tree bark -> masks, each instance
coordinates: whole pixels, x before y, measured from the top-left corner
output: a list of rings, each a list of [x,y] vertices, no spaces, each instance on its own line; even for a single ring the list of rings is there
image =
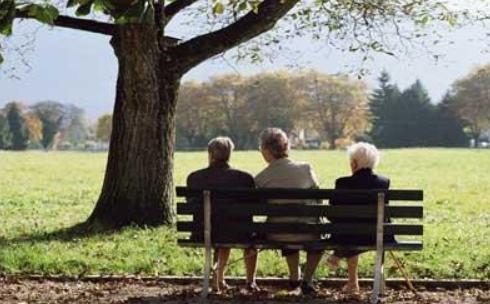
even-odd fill
[[[329,150],[335,150],[337,148],[336,145],[336,138],[334,137],[330,137],[329,140]]]
[[[115,106],[113,116],[113,123],[108,160],[102,191],[95,208],[88,221],[111,227],[119,227],[131,224],[153,226],[172,223],[174,218],[173,205],[173,183],[172,179],[175,132],[175,114],[177,93],[181,75],[166,67],[171,65],[162,54],[165,50],[161,48],[158,30],[154,26],[143,24],[117,26],[111,40],[119,65]]]

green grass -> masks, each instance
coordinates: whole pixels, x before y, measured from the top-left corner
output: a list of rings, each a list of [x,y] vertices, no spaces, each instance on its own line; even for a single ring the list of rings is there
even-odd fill
[[[8,273],[53,274],[100,274],[195,275],[202,273],[203,250],[182,249],[176,245],[176,231],[166,228],[148,229],[128,228],[116,233],[79,236],[56,232],[61,229],[70,227],[85,220],[92,210],[101,186],[107,154],[34,152],[20,153],[0,152],[0,272]],[[421,278],[490,278],[490,150],[424,149],[382,150],[382,163],[377,171],[392,178],[392,188],[407,189],[421,189],[425,191],[424,248],[422,252],[400,254],[412,275]],[[345,152],[309,151],[293,152],[293,158],[308,161],[314,166],[323,188],[332,188],[335,178],[349,174]],[[176,185],[183,185],[187,174],[205,165],[206,155],[202,152],[176,154]],[[268,251],[260,255],[259,275],[286,275],[286,265],[276,252]],[[256,174],[265,164],[257,152],[235,152],[232,161],[233,165]],[[361,259],[360,276],[370,276],[372,272],[373,254],[366,254]],[[230,274],[243,275],[243,265],[239,262],[231,266]],[[322,265],[317,274],[322,277],[340,275],[331,273]],[[388,261],[388,276],[399,276],[391,266]],[[240,257],[241,252],[235,252],[232,259]]]

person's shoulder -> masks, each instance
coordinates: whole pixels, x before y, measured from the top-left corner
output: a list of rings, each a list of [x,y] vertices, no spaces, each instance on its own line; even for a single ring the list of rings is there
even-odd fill
[[[291,161],[291,164],[296,167],[304,171],[305,172],[309,173],[309,172],[313,171],[313,166],[309,163],[305,161],[299,161],[293,160],[295,161]]]
[[[295,161],[295,164],[300,167],[307,170],[312,170],[312,165],[309,163],[305,161]]]
[[[267,167],[260,171],[254,178],[255,183],[257,187],[261,187],[266,181],[267,180],[269,175],[270,175],[270,170],[268,165]]]
[[[227,171],[234,173],[232,174],[236,174],[242,176],[252,177],[253,176],[249,173],[243,170],[242,170],[236,168],[232,167]]]
[[[204,169],[200,169],[190,173],[189,176],[189,177],[193,177],[200,176],[204,174],[208,174],[207,173],[209,170],[209,168],[202,168]]]
[[[189,174],[187,178],[187,185],[189,186],[192,184],[194,184],[204,176],[207,175],[208,168],[202,168],[204,169],[197,170]]]
[[[304,173],[309,177],[313,179],[315,183],[317,183],[316,179],[316,175],[315,171],[313,167],[310,163],[306,162],[299,162],[298,166],[299,166]]]
[[[244,180],[254,180],[254,177],[249,173],[245,171],[238,169],[234,168],[230,168],[228,171],[235,176]]]
[[[389,187],[390,183],[390,179],[388,177],[381,175],[375,174],[376,182],[381,185],[387,188]]]
[[[342,188],[346,187],[346,186],[351,184],[352,178],[352,176],[345,176],[343,177],[337,178],[335,182],[335,187],[338,188]]]

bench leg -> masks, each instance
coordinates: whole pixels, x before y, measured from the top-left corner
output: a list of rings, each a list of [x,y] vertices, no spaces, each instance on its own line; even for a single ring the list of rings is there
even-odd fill
[[[373,291],[371,297],[371,304],[375,304],[379,303],[381,297],[383,296],[384,292],[384,276],[383,253],[377,253],[376,256],[376,261],[374,271],[375,277],[374,275]]]
[[[203,278],[203,283],[202,298],[205,299],[208,297],[209,290],[210,274],[212,259],[211,233],[211,195],[210,191],[203,191],[204,205],[204,230],[205,252],[205,258]]]
[[[380,293],[381,296],[383,296],[385,295],[385,290],[386,286],[385,281],[384,264],[385,262],[385,251],[383,251],[382,256],[381,273]]]
[[[384,246],[383,242],[384,228],[384,208],[385,196],[383,192],[378,193],[377,216],[376,243],[376,258],[374,272],[374,276],[373,291],[371,297],[371,304],[378,304],[384,292],[384,266],[383,268],[384,260]]]

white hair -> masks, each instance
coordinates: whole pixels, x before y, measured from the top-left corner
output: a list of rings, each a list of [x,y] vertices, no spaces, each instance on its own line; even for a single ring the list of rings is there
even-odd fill
[[[231,153],[234,149],[234,144],[232,140],[228,137],[216,137],[211,140],[208,144],[208,151],[210,154],[213,162],[228,162],[230,158]]]
[[[359,169],[366,168],[373,169],[379,163],[380,157],[378,149],[373,145],[368,143],[362,142],[358,142],[348,147],[347,151],[351,162],[355,161]]]

